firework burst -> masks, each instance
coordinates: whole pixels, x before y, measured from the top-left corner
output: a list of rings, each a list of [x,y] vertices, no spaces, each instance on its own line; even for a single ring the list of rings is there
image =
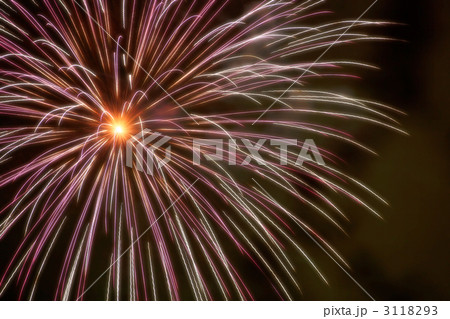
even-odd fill
[[[315,211],[324,221],[342,230],[340,222],[345,216],[333,201],[330,193],[341,194],[377,214],[354,190],[382,200],[364,185],[339,170],[340,159],[330,151],[320,148],[326,167],[309,160],[301,166],[294,165],[302,145],[290,145],[285,165],[278,160],[279,147],[260,143],[259,152],[265,159],[265,165],[260,165],[252,152],[235,141],[244,141],[256,146],[260,141],[304,136],[350,144],[372,152],[343,129],[348,121],[359,121],[399,131],[397,123],[390,115],[394,110],[382,104],[350,97],[320,89],[323,78],[352,77],[345,69],[370,66],[352,61],[324,59],[313,62],[315,57],[331,46],[378,39],[359,30],[383,24],[364,20],[317,23],[317,17],[329,14],[318,6],[323,1],[255,1],[236,19],[229,9],[236,6],[235,1],[123,0],[42,0],[23,5],[20,1],[0,1],[0,113],[3,119],[0,135],[0,186],[6,189],[8,202],[1,210],[0,239],[21,231],[23,235],[0,279],[0,290],[2,294],[12,285],[17,285],[20,298],[35,298],[46,269],[51,266],[55,280],[54,299],[73,299],[94,298],[144,300],[157,299],[254,299],[254,293],[248,278],[259,278],[262,285],[280,299],[295,299],[301,290],[292,256],[300,255],[317,275],[318,280],[327,280],[298,241],[298,229],[305,231],[344,266],[346,262],[307,221],[308,212]],[[126,141],[145,129],[170,137],[173,160],[151,176],[126,166]],[[202,165],[192,166],[192,141],[197,138],[224,139],[228,153],[234,153],[236,162],[249,164],[233,166],[214,160],[212,148],[201,148]],[[152,155],[157,163],[164,156],[156,151]],[[289,207],[286,202],[301,203],[298,207]],[[133,147],[139,148],[142,143],[138,138]]]

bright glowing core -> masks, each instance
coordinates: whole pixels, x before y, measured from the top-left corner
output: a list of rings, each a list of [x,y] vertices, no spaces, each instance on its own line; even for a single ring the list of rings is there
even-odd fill
[[[120,135],[121,135],[124,133],[124,129],[123,126],[119,125],[115,125],[114,129],[115,133],[115,134]]]

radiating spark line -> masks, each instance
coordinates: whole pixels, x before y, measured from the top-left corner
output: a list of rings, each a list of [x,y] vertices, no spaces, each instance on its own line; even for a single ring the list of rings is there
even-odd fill
[[[297,83],[298,83],[303,76],[314,66],[319,62],[326,53],[337,44],[344,35],[361,19],[365,16],[367,12],[371,10],[374,5],[379,1],[375,0],[355,21],[351,23],[351,25],[347,27],[341,35],[329,46],[326,49],[294,82],[268,107],[268,109],[263,112],[255,121],[252,125],[256,124],[282,97]]]
[[[186,191],[181,194],[155,221],[143,232],[137,238],[128,248],[124,250],[114,262],[86,289],[81,293],[77,299],[77,301],[81,299],[103,276],[106,272],[124,256],[150,229],[167,213],[184,195],[190,189],[196,184],[199,179],[198,179],[192,183],[186,190]]]

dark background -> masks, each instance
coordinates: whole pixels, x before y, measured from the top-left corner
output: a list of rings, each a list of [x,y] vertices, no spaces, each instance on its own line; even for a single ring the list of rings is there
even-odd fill
[[[389,202],[390,207],[379,210],[385,221],[376,219],[350,206],[343,209],[351,214],[350,239],[339,235],[332,241],[352,265],[352,276],[377,300],[450,300],[450,229],[449,146],[450,92],[449,85],[450,63],[450,2],[443,0],[417,1],[398,0],[380,0],[365,17],[403,23],[382,30],[382,34],[405,41],[380,43],[370,46],[370,50],[359,50],[354,53],[356,59],[375,63],[382,70],[363,73],[363,80],[356,84],[358,94],[393,105],[408,114],[399,120],[410,136],[374,131],[365,133],[370,135],[370,145],[380,154],[379,158],[355,156],[346,169],[379,193]],[[327,271],[330,277],[330,286],[310,285],[305,294],[306,299],[354,300],[367,299],[366,295],[336,266],[329,263]],[[357,17],[374,1],[337,0],[327,2],[337,14],[350,17]],[[328,257],[324,256],[322,266]]]

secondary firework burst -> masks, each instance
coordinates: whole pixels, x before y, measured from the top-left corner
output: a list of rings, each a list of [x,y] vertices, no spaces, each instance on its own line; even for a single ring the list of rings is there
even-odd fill
[[[334,195],[341,194],[378,215],[362,198],[382,199],[360,182],[339,170],[340,158],[322,147],[321,152],[327,163],[324,167],[308,161],[301,167],[293,165],[301,145],[293,146],[288,154],[288,165],[279,164],[277,147],[265,144],[259,150],[267,159],[266,166],[258,166],[255,159],[246,167],[232,167],[212,159],[213,150],[202,147],[202,156],[211,159],[194,168],[188,152],[194,138],[214,138],[229,141],[245,139],[256,145],[261,139],[311,137],[343,143],[371,151],[344,130],[349,120],[399,131],[388,106],[323,90],[319,88],[325,78],[350,77],[354,67],[371,67],[362,63],[329,58],[330,54],[315,62],[315,58],[329,47],[376,39],[363,31],[383,24],[366,20],[321,22],[329,13],[318,6],[324,1],[250,1],[243,9],[241,1],[120,0],[50,0],[26,2],[9,0],[0,2],[0,112],[2,120],[0,135],[0,187],[6,188],[1,198],[8,201],[1,210],[0,239],[22,235],[0,280],[0,292],[18,291],[18,298],[40,298],[41,280],[46,277],[46,286],[54,287],[54,299],[253,299],[258,291],[272,291],[274,297],[285,299],[299,298],[299,273],[307,272],[295,257],[301,255],[320,281],[327,280],[301,244],[302,231],[311,236],[345,267],[345,261],[307,221],[313,211],[341,231],[345,214],[333,202]],[[172,161],[151,176],[125,166],[126,140],[145,129],[171,137]],[[240,162],[253,155],[237,144],[234,150]],[[246,12],[236,18],[231,7]],[[158,162],[161,154],[152,154]]]

